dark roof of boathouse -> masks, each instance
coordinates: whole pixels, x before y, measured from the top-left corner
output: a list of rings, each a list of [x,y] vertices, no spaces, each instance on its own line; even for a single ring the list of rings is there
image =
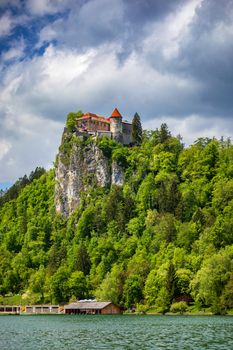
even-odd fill
[[[105,302],[89,301],[83,302],[79,301],[79,302],[72,303],[68,305],[65,305],[65,309],[81,309],[79,310],[88,309],[92,309],[99,310],[103,309],[109,305],[113,303],[111,302]]]

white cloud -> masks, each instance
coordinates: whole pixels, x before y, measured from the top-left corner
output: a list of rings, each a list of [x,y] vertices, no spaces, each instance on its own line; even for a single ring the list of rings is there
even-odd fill
[[[64,119],[67,112],[76,106],[82,89],[82,82],[86,79],[84,76],[95,55],[95,51],[90,51],[85,54],[78,54],[78,52],[57,50],[51,46],[46,49],[45,56],[37,57],[30,61],[26,61],[16,64],[9,69],[2,83],[0,99],[2,106],[8,107],[16,113],[27,114],[43,115],[52,119]],[[90,97],[86,97],[90,100]]]
[[[148,31],[149,35],[145,40],[144,46],[144,50],[147,55],[151,55],[158,54],[166,61],[172,60],[178,56],[181,43],[183,39],[187,36],[189,32],[190,26],[196,14],[196,10],[200,7],[203,0],[192,0],[179,7],[175,12],[170,14],[161,22],[156,22],[148,26]]]
[[[231,138],[233,134],[233,126],[231,120],[226,120],[220,117],[210,118],[205,118],[205,116],[199,115],[190,115],[181,119],[180,117],[175,118],[173,117],[165,116],[148,121],[144,123],[144,129],[154,129],[159,126],[163,123],[167,123],[169,129],[173,135],[181,135],[186,146],[190,145],[196,140],[201,137],[215,138],[220,139],[223,135],[225,139],[229,137]]]
[[[11,31],[13,26],[13,20],[10,14],[9,13],[5,13],[0,19],[0,36],[5,36],[9,34],[10,34]]]
[[[65,0],[27,0],[26,6],[32,15],[38,15],[40,16],[48,14],[53,14],[59,12],[59,11],[65,9],[63,8],[67,5],[67,1]]]
[[[11,144],[8,141],[0,140],[0,161],[7,155],[11,148]]]
[[[124,4],[123,0],[95,0],[75,2],[72,6],[72,0],[66,2],[67,16],[58,19],[42,28],[39,34],[39,40],[36,47],[38,47],[44,43],[49,42],[55,39],[64,47],[83,50],[83,48],[91,47],[95,47],[107,42],[112,42],[119,39],[126,25],[124,22]]]
[[[0,141],[0,166],[1,170],[0,177],[0,182],[10,181],[14,182],[18,178],[26,174],[28,174],[38,166],[43,166],[50,169],[55,158],[60,140],[63,127],[63,123],[56,122],[33,115],[14,115],[8,114],[4,124],[1,127],[1,133],[3,132],[8,135],[9,141]],[[11,128],[8,124],[10,120]],[[13,123],[14,129],[12,126]]]

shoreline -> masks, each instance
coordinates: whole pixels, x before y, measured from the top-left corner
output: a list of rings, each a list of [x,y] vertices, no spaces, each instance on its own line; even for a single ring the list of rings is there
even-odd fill
[[[199,316],[203,317],[208,316],[213,316],[220,317],[218,316],[225,317],[232,317],[233,315],[232,313],[220,314],[216,314],[208,312],[204,313],[205,312],[195,313],[182,313],[184,314],[178,313],[171,313],[169,312],[164,314],[156,313],[132,313],[112,314],[101,314],[97,315],[89,314],[85,314],[81,315],[81,314],[77,315],[73,314],[57,313],[29,313],[23,312],[19,313],[1,312],[0,311],[0,316],[42,316],[40,315],[47,316],[83,316],[81,317],[90,316],[94,317],[99,316],[130,316],[134,317],[141,316],[149,316],[168,317],[172,316],[177,317],[181,316],[190,317],[195,316],[195,317]]]

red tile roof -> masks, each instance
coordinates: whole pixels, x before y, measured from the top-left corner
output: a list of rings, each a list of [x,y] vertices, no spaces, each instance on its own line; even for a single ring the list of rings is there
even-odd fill
[[[109,119],[108,121],[105,117],[97,115],[93,113],[89,113],[89,112],[85,114],[80,118],[78,119],[88,119],[90,118],[92,120],[98,120],[104,122],[109,123]]]
[[[88,112],[82,116],[82,118],[89,117],[93,117],[105,119],[103,116],[99,116],[99,115],[92,113]]]
[[[117,108],[115,108],[111,115],[111,117],[122,117],[120,113]]]
[[[106,118],[93,113],[88,112],[83,115],[83,116],[77,119],[81,120],[79,119],[85,119],[98,120],[106,123],[110,123],[110,118],[122,117],[120,113],[116,107],[109,118]],[[123,122],[123,123],[127,123],[128,122],[124,121]],[[128,124],[132,124],[130,123],[128,123]]]

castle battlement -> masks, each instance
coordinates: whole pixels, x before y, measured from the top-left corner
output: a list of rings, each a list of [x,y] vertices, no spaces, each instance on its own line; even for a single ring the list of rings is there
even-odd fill
[[[132,143],[132,124],[128,122],[122,120],[122,116],[116,107],[110,117],[106,118],[93,113],[88,112],[81,117],[77,119],[77,128],[79,132],[83,132],[88,133],[93,135],[94,134],[98,136],[106,136],[126,145]]]

